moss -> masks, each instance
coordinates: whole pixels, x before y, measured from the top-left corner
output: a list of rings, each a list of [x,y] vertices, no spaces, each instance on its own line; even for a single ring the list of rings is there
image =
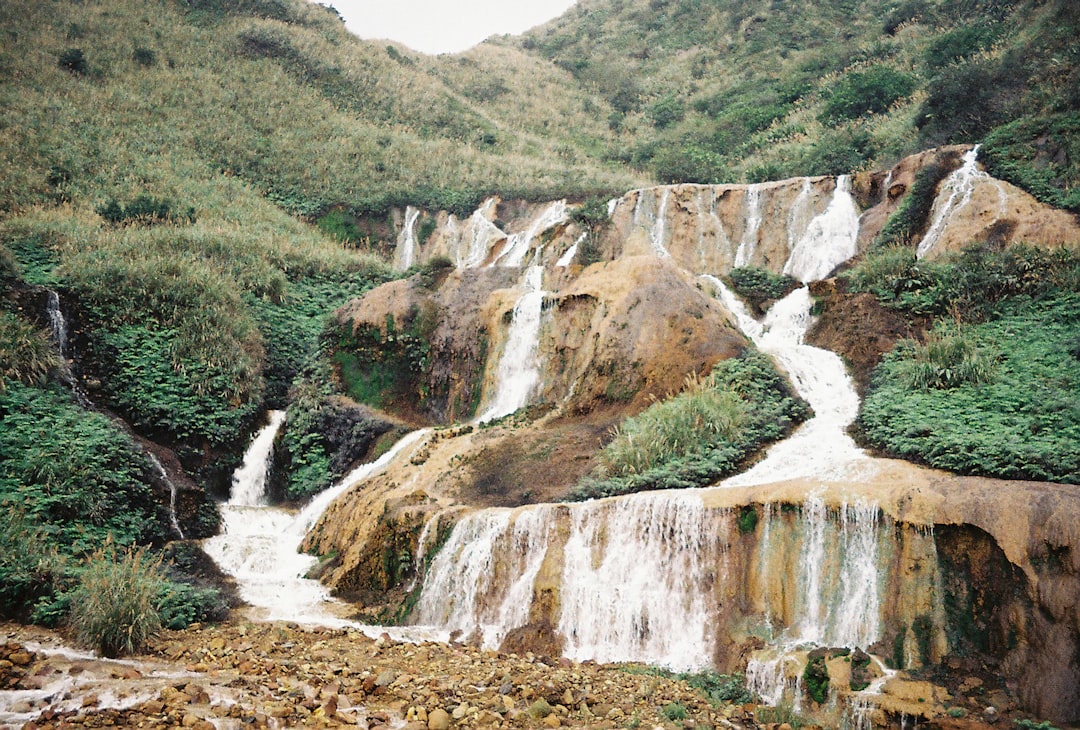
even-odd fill
[[[818,704],[824,704],[828,698],[830,679],[824,655],[812,655],[803,671],[803,685],[809,697]]]
[[[738,527],[741,534],[749,534],[755,532],[759,519],[758,512],[754,506],[749,505],[741,508],[737,520]]]

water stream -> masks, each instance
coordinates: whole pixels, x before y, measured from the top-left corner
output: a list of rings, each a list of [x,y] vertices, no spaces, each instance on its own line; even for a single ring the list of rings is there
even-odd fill
[[[940,192],[934,202],[931,212],[931,225],[917,246],[916,255],[921,258],[930,253],[941,238],[951,218],[970,203],[972,195],[977,184],[987,182],[995,185],[999,198],[998,218],[1004,215],[1006,202],[1005,192],[1000,183],[995,180],[987,173],[978,169],[977,160],[980,145],[976,145],[963,156],[961,166],[947,177]]]

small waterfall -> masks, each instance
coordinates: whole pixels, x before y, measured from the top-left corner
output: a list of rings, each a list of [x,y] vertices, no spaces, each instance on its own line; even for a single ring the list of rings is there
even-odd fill
[[[762,220],[761,205],[761,192],[764,187],[760,184],[747,185],[745,193],[746,199],[745,205],[747,210],[746,223],[743,234],[736,252],[734,266],[737,268],[751,265],[756,249],[758,236]]]
[[[800,229],[803,225],[807,216],[812,212],[811,206],[812,186],[810,178],[804,176],[799,193],[790,209],[787,222],[788,234],[788,244],[789,250],[794,250],[802,236],[807,232],[804,228],[799,235]]]
[[[266,479],[271,461],[274,441],[286,415],[285,411],[269,411],[269,423],[262,427],[255,436],[244,455],[242,465],[233,473],[229,504],[239,506],[257,506],[264,503],[266,488]]]
[[[540,369],[537,360],[537,349],[544,293],[542,289],[543,266],[532,266],[526,270],[524,280],[525,291],[515,304],[504,350],[496,370],[495,393],[488,407],[477,421],[482,423],[504,417],[527,405],[539,381]]]
[[[397,244],[397,262],[399,270],[407,270],[415,263],[418,244],[416,238],[415,226],[420,214],[420,210],[411,206],[407,206],[404,226],[398,237]]]
[[[798,477],[841,478],[852,475],[853,467],[869,467],[870,460],[845,432],[858,413],[859,400],[842,360],[833,352],[803,344],[803,338],[811,322],[811,298],[806,287],[798,289],[773,305],[762,322],[755,321],[742,302],[718,278],[706,276],[719,290],[721,301],[735,317],[740,328],[758,348],[774,357],[788,374],[798,394],[812,406],[815,415],[788,438],[773,445],[764,459],[749,470],[724,481],[722,486],[742,486],[780,481]]]
[[[838,178],[834,194],[826,210],[814,218],[801,238],[792,250],[782,272],[806,283],[825,278],[833,269],[856,254],[859,223],[858,209],[850,192],[850,176],[845,175]]]
[[[510,235],[505,249],[495,260],[492,265],[498,265],[514,267],[522,265],[533,241],[536,237],[555,226],[565,222],[568,218],[566,199],[551,203],[529,226],[524,232]]]
[[[469,233],[469,245],[464,254],[460,251],[460,240],[454,248],[454,256],[456,264],[459,268],[475,268],[483,264],[489,253],[494,242],[505,238],[506,234],[488,219],[497,203],[497,198],[489,198],[471,215],[462,233]],[[452,230],[456,231],[456,226],[451,228],[448,222],[448,232]]]
[[[977,164],[979,145],[975,145],[971,150],[964,154],[962,166],[949,175],[933,205],[931,213],[932,222],[930,227],[919,243],[916,252],[917,258],[922,258],[931,251],[940,239],[950,219],[969,203],[976,185],[981,182],[991,182],[996,185],[999,196],[999,217],[1004,214],[1006,202],[1004,188],[987,173],[978,169]]]
[[[50,323],[51,337],[62,359],[67,358],[68,333],[66,320],[61,309],[59,296],[56,291],[48,290],[47,295],[46,313]]]
[[[573,261],[579,248],[580,244],[584,242],[589,234],[588,232],[583,232],[558,260],[556,263],[556,267],[564,268],[569,266]]]
[[[420,600],[417,605],[415,623],[478,639],[485,648],[497,648],[509,631],[527,623],[533,596],[533,584],[544,560],[555,527],[555,507],[545,506],[515,510],[491,509],[469,514],[456,525],[447,543],[433,561],[424,582]]]
[[[359,467],[332,488],[321,493],[299,515],[277,507],[231,504],[222,505],[223,533],[203,541],[203,548],[219,567],[236,580],[242,598],[260,613],[260,618],[335,626],[347,624],[331,610],[335,603],[324,586],[317,582],[303,577],[317,561],[314,557],[298,552],[299,545],[310,528],[334,498],[359,481],[381,470],[402,451],[428,433],[422,430],[409,433],[377,460]],[[267,441],[272,442],[263,429],[256,438],[265,464]],[[252,497],[252,503],[263,505],[265,494]],[[261,458],[249,453],[253,464]],[[248,452],[256,450],[254,441]]]
[[[666,211],[670,195],[670,188],[663,187],[659,207],[654,219],[652,228],[650,232],[650,240],[654,253],[658,256],[664,258],[670,258],[670,254],[666,247]]]
[[[155,469],[161,482],[167,486],[170,492],[169,513],[170,525],[180,540],[186,539],[178,521],[176,504],[177,490],[175,483],[169,477],[164,467],[156,456],[152,452],[146,451],[146,454],[150,462]]]
[[[565,655],[573,659],[602,661],[637,661],[659,664],[679,671],[699,669],[709,664],[714,639],[712,621],[713,594],[723,562],[721,549],[730,521],[708,511],[698,495],[687,493],[650,493],[583,505],[572,510],[571,532],[565,546],[560,596],[562,606],[558,629],[566,638]]]

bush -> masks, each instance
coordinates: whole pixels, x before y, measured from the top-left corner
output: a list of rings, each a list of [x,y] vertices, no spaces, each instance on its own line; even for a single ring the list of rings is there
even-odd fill
[[[900,204],[884,225],[873,243],[873,248],[878,249],[893,246],[913,246],[919,234],[926,229],[936,196],[938,185],[951,171],[945,166],[936,163],[932,163],[918,171],[912,186]]]
[[[82,643],[109,658],[144,650],[149,640],[162,628],[159,601],[163,580],[160,561],[150,557],[144,549],[128,548],[119,554],[113,543],[109,543],[95,554],[85,568],[72,595],[70,622],[77,638]]]
[[[995,360],[986,350],[979,347],[972,334],[957,328],[940,328],[929,334],[924,344],[903,347],[898,355],[905,358],[898,372],[901,382],[908,388],[919,390],[955,388],[965,384],[978,385],[990,382],[994,373]]]
[[[805,689],[810,698],[819,705],[824,704],[828,698],[830,678],[824,656],[812,656],[805,666],[802,677]]]
[[[911,95],[917,87],[915,78],[884,65],[876,65],[865,71],[852,71],[845,75],[831,88],[819,120],[824,124],[833,125],[871,114],[880,114],[888,111],[893,104]]]
[[[760,311],[763,304],[768,301],[782,298],[801,285],[792,277],[775,274],[763,268],[751,267],[740,267],[732,270],[729,275],[733,290],[756,310]]]
[[[86,60],[83,51],[78,48],[68,48],[61,53],[58,59],[58,63],[59,67],[75,75],[84,75],[88,69]]]
[[[139,195],[126,206],[113,199],[96,210],[107,222],[116,225],[150,225],[162,223],[195,224],[195,208],[190,206],[182,212],[175,209],[172,201],[147,195]]]
[[[0,617],[7,619],[26,620],[30,618],[34,607],[39,601],[47,600],[53,595],[54,585],[64,573],[64,561],[50,541],[41,526],[29,519],[23,507],[6,500],[0,506],[3,516],[0,520]]]
[[[9,380],[29,384],[43,384],[50,373],[62,365],[62,361],[51,340],[50,335],[23,318],[10,312],[0,311],[0,392],[4,391]]]

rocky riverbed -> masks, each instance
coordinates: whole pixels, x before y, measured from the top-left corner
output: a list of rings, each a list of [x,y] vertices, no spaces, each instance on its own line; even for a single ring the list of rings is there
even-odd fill
[[[111,727],[188,727],[198,729],[250,727],[351,726],[441,730],[451,727],[491,727],[555,728],[564,726],[604,728],[647,727],[761,728],[752,705],[713,704],[688,684],[639,667],[578,663],[530,654],[502,654],[459,645],[397,643],[385,636],[373,639],[354,629],[308,628],[286,623],[251,623],[241,620],[160,635],[146,655],[130,660],[105,660],[59,648],[59,637],[37,629],[5,624],[0,646],[0,726],[31,728]]]

